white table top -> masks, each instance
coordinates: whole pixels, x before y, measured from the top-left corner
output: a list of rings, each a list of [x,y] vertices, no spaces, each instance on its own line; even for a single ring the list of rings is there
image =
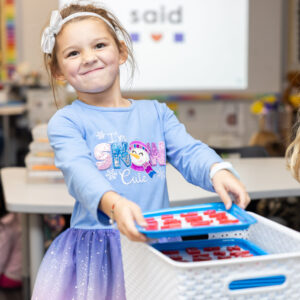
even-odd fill
[[[252,200],[256,199],[295,196],[300,196],[300,183],[295,180],[287,168],[285,159],[280,157],[273,158],[267,157],[269,158],[236,158],[226,159],[226,161],[230,161],[238,172],[240,176],[240,179],[245,186]],[[218,194],[203,190],[199,188],[180,179],[181,174],[173,168],[172,172],[167,173],[167,179],[169,186],[168,190],[171,203],[171,206],[177,205],[178,206],[196,203],[194,199],[201,199],[197,202],[209,202],[219,200]]]
[[[0,116],[15,115],[19,115],[25,112],[27,108],[25,103],[11,104],[7,103],[9,104],[6,104],[0,105]]]
[[[16,212],[33,213],[71,213],[74,204],[74,200],[68,193],[66,185],[63,183],[27,183],[26,168],[20,167],[9,167],[1,169],[1,175],[6,207],[8,211]]]
[[[68,193],[65,184],[61,183],[43,184],[26,182],[26,168],[2,168],[1,175],[6,205],[9,211],[29,213],[71,213],[74,204],[74,200]],[[286,168],[284,158],[244,158],[242,159],[230,159],[236,169],[239,173],[242,181],[246,187],[252,199],[280,197],[295,196],[300,196],[300,183],[293,179],[290,173]],[[205,191],[200,188],[186,182],[180,173],[169,164],[167,167],[167,182],[170,201],[172,206],[195,204],[195,203],[216,201],[219,199],[217,194]]]

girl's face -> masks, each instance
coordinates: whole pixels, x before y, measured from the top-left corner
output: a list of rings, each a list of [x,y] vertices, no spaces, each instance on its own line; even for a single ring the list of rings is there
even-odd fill
[[[67,23],[56,39],[57,47],[57,57],[59,69],[55,77],[59,80],[66,80],[73,86],[75,90],[81,94],[88,93],[101,93],[111,88],[114,84],[119,82],[119,66],[125,62],[127,58],[127,52],[120,53],[114,40],[103,21],[93,18],[90,18]]]

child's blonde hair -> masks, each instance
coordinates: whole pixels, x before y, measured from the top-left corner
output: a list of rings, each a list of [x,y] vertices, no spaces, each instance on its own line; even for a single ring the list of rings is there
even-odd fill
[[[114,40],[117,46],[120,53],[125,51],[123,42],[122,44],[116,33],[117,32],[123,37],[127,48],[126,51],[128,55],[127,61],[130,65],[131,69],[131,78],[133,77],[136,64],[133,54],[131,40],[129,33],[125,29],[120,23],[118,19],[110,12],[107,9],[93,6],[94,5],[82,5],[72,4],[72,5],[65,7],[60,12],[62,19],[64,19],[69,16],[75,13],[80,12],[90,12],[95,13],[106,19],[112,26],[115,30],[115,31],[106,24],[107,28]],[[57,46],[56,43],[51,54],[45,53],[44,56],[44,63],[50,80],[50,84],[52,89],[55,101],[57,104],[56,97],[56,86],[57,88],[56,80],[54,75],[57,74],[58,68],[59,68],[56,53]],[[81,16],[76,18],[69,21],[68,23],[88,18],[94,18],[91,16]]]
[[[290,169],[292,174],[296,180],[300,182],[300,110],[299,108],[297,115],[297,119],[296,123],[293,128],[294,135],[294,139],[288,147],[286,151],[286,156],[288,168]]]

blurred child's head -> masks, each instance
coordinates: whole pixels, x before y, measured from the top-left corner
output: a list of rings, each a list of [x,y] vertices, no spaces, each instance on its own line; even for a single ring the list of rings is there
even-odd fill
[[[280,142],[278,138],[273,132],[265,130],[260,130],[254,134],[251,138],[249,142],[249,146],[260,146],[265,148],[269,156],[283,156],[285,151],[283,146]]]
[[[117,19],[109,12],[103,8],[96,7],[92,5],[70,5],[59,12],[57,11],[52,13],[50,25],[45,29],[42,40],[42,48],[44,52],[44,59],[47,70],[51,80],[51,84],[54,89],[56,81],[67,81],[74,87],[77,93],[84,92],[94,93],[101,92],[109,88],[113,84],[119,84],[119,66],[127,61],[130,63],[133,77],[134,67],[134,60],[131,49],[130,36]],[[96,77],[98,84],[101,82],[102,86],[96,86]]]

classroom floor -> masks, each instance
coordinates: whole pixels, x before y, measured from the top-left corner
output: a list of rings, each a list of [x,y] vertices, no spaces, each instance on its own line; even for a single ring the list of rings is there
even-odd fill
[[[0,289],[0,300],[21,300],[23,299],[22,294],[22,289],[8,290],[4,290]]]

